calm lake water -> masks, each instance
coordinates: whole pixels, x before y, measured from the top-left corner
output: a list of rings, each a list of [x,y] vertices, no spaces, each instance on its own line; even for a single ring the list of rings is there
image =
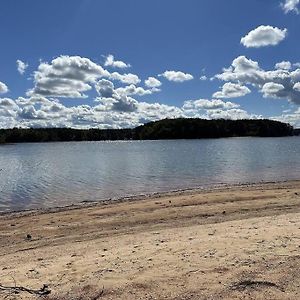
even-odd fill
[[[53,143],[5,145],[0,147],[0,211],[19,210],[33,208],[60,206],[87,201],[98,201],[102,199],[117,198],[133,195],[216,185],[223,183],[230,184],[266,181],[281,181],[300,178],[300,137],[286,137],[284,138],[239,138],[196,140],[103,142]]]

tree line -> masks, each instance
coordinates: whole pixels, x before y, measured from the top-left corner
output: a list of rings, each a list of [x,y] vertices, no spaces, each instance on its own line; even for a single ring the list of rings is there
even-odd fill
[[[177,119],[166,119],[149,123],[132,129],[83,129],[61,128],[30,128],[26,129],[22,128],[4,129],[0,129],[0,143],[44,142],[75,141],[94,141],[117,140],[147,140],[170,139],[197,139],[207,138],[240,137],[250,136],[259,137],[274,137],[289,136],[299,134],[299,130],[293,128],[291,125],[276,121],[264,119],[256,120],[227,120],[223,119],[213,120],[209,120],[194,118],[179,118]]]

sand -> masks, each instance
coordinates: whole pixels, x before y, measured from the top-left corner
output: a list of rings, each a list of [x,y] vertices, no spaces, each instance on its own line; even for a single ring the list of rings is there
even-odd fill
[[[228,299],[300,299],[300,182],[294,182],[259,184],[220,188],[204,191],[198,190],[172,193],[115,203],[93,204],[48,210],[5,214],[0,216],[0,283],[4,286],[21,286],[33,289],[38,289],[47,284],[52,293],[42,299]],[[36,299],[35,295],[23,292],[16,295],[0,289],[0,299]]]

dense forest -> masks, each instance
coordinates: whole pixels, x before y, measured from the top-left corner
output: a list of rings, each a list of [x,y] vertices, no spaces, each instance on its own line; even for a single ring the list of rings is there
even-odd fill
[[[166,119],[159,121],[151,122],[133,129],[83,129],[61,128],[39,128],[23,129],[19,128],[7,129],[0,129],[0,143],[38,142],[78,141],[124,140],[140,140],[173,139],[191,139],[252,136],[261,137],[274,137],[287,136],[299,134],[299,130],[294,130],[291,125],[276,121],[268,120],[226,120],[222,119],[216,120],[192,119],[180,118],[178,119]]]

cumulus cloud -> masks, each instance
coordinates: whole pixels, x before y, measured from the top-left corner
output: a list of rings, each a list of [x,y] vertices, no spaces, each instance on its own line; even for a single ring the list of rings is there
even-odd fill
[[[105,79],[101,79],[95,84],[95,88],[97,92],[101,97],[108,98],[112,98],[114,94],[114,84],[110,81]]]
[[[261,91],[262,92],[264,97],[268,98],[269,97],[276,97],[280,98],[280,93],[284,91],[285,87],[281,84],[272,82],[267,82],[269,83],[265,83],[262,88]]]
[[[29,65],[24,62],[20,60],[18,60],[16,61],[17,67],[18,72],[22,75],[24,74]]]
[[[283,62],[276,63],[275,68],[276,69],[290,70],[292,67],[292,66],[291,62],[287,61],[281,61]]]
[[[145,85],[150,88],[157,88],[161,86],[162,84],[159,80],[153,77],[147,77],[149,78],[145,80]]]
[[[217,92],[213,94],[213,97],[218,98],[233,98],[242,97],[250,93],[251,92],[249,88],[238,83],[234,83],[228,82],[223,85],[222,90]]]
[[[20,122],[25,122],[25,123],[29,120],[47,120],[52,122],[52,124],[57,120],[65,120],[70,112],[71,109],[64,106],[58,100],[54,99],[50,100],[44,97],[35,96],[30,98],[19,98],[14,102],[19,106],[17,111]]]
[[[285,110],[281,115],[277,116],[271,117],[271,119],[283,122],[288,123],[297,128],[300,128],[300,108],[295,109],[297,110],[288,109],[290,110]]]
[[[12,99],[6,98],[0,98],[0,124],[2,128],[6,128],[8,125],[8,127],[12,124],[17,124],[18,111],[19,109],[18,105]]]
[[[27,92],[27,96],[31,96],[36,95],[49,97],[83,98],[87,97],[86,92],[92,89],[92,87],[99,79],[104,78],[119,81],[122,83],[135,85],[141,82],[138,76],[130,73],[126,74],[121,74],[117,72],[110,73],[101,66],[84,57],[76,56],[61,56],[54,59],[49,63],[43,62],[39,65],[38,70],[34,74],[35,87]]]
[[[156,88],[152,88],[147,90],[141,87],[138,87],[132,84],[128,86],[116,88],[112,82],[105,79],[101,79],[95,84],[95,88],[98,93],[100,97],[96,98],[96,102],[101,103],[97,107],[97,111],[121,111],[128,112],[128,111],[132,112],[138,109],[138,101],[131,97],[129,97],[135,95],[142,96],[149,95],[160,90]]]
[[[185,101],[183,107],[182,106],[183,113],[185,117],[197,117],[207,119],[230,119],[234,120],[239,119],[254,119],[262,117],[260,116],[250,114],[246,111],[240,108],[238,104],[231,102],[225,102],[221,100],[217,99],[210,100],[204,99],[200,99],[198,100],[191,100]]]
[[[106,58],[104,65],[104,66],[108,67],[119,68],[123,69],[124,68],[128,68],[132,66],[129,64],[124,63],[126,62],[115,60],[113,55],[111,54],[109,54]]]
[[[19,109],[18,105],[12,99],[6,98],[0,98],[0,120],[1,126],[4,120],[4,122],[6,121],[8,125],[12,122],[14,124],[18,123],[17,122],[18,113]]]
[[[215,110],[209,111],[208,116],[209,119],[229,119],[233,120],[246,119],[255,119],[262,118],[262,116],[258,115],[250,114],[246,111],[242,109],[231,109],[229,110]]]
[[[200,77],[201,82],[202,81],[206,81],[208,79],[206,75],[204,75]]]
[[[0,106],[1,108],[5,107],[9,107],[13,108],[18,106],[17,105],[12,99],[6,98],[0,98]]]
[[[90,84],[95,82],[98,78],[110,76],[109,72],[105,70],[100,66],[93,62],[89,59],[78,56],[61,56],[52,60],[51,63],[43,62],[39,65],[38,69],[34,74],[34,78],[35,86],[32,90],[28,91],[27,95],[36,95],[56,97],[63,97],[78,98],[87,97],[84,93],[92,88]]]
[[[127,85],[129,86],[115,88],[114,84],[110,81],[105,79],[101,79],[95,84],[95,88],[99,96],[95,101],[99,103],[97,107],[97,111],[121,111],[128,112],[128,111],[132,112],[138,109],[138,101],[131,97],[136,95],[139,96],[151,95],[152,94],[161,91],[157,88],[153,87],[149,89],[145,89],[142,87],[138,87],[133,84]]]
[[[112,99],[111,98],[112,102],[111,101],[112,107],[109,109],[113,111],[124,112],[133,112],[137,110],[137,107],[138,103],[134,98],[126,96],[121,95],[120,97]]]
[[[294,88],[295,83],[300,82],[300,68],[291,71],[282,69],[266,71],[261,68],[258,63],[249,59],[244,56],[240,56],[234,60],[229,68],[225,68],[222,73],[216,75],[215,78],[228,82],[231,82],[243,85],[251,85],[255,87],[267,97],[286,99],[296,104],[300,104],[300,92]]]
[[[154,87],[150,89],[145,89],[142,87],[138,87],[133,84],[130,85],[125,87],[121,87],[115,90],[118,94],[127,95],[136,95],[141,96],[150,95],[154,93],[154,92],[158,92],[161,90]]]
[[[252,47],[258,48],[261,47],[270,46],[274,46],[278,44],[286,38],[287,34],[287,29],[280,29],[276,27],[262,25],[251,31],[245,36],[241,39],[241,43],[247,48]]]
[[[242,118],[255,118],[256,116],[249,114],[237,104],[232,102],[226,102],[220,99],[202,99],[185,101],[182,105],[176,106],[159,103],[150,103],[143,101],[139,101],[134,97],[141,96],[146,96],[160,91],[161,81],[154,77],[147,77],[144,88],[138,85],[141,81],[137,75],[129,73],[124,75],[117,72],[110,72],[87,58],[78,56],[60,56],[49,62],[41,62],[33,76],[34,84],[33,88],[27,92],[27,97],[20,97],[16,99],[0,98],[0,126],[8,128],[13,127],[62,127],[85,128],[114,128],[135,127],[150,121],[154,121],[166,118],[191,117],[196,117],[208,119],[219,118],[237,119]],[[88,105],[66,106],[58,100],[63,97],[74,98],[84,98],[91,89],[95,89],[98,95],[93,103]],[[192,75],[177,71],[167,71],[162,75],[170,81],[179,82],[193,79]],[[257,62],[248,60],[237,62],[236,69],[248,74],[250,70],[261,70]],[[233,81],[231,83],[237,93],[246,88],[242,83]],[[224,94],[229,95],[229,84],[224,84]],[[7,92],[8,88],[4,84],[0,85],[0,91]],[[232,90],[230,95],[236,95]],[[228,70],[235,68],[231,66]],[[294,90],[298,89],[296,84]]]
[[[204,99],[185,101],[181,107],[157,103],[140,102],[128,96],[114,95],[114,91],[109,93],[114,97],[99,97],[95,106],[83,105],[66,107],[56,99],[49,99],[45,97],[36,95],[32,97],[25,98],[21,97],[15,100],[7,98],[0,98],[0,125],[5,128],[18,127],[62,127],[85,128],[114,128],[135,127],[150,121],[154,121],[166,118],[191,117],[198,117],[207,119],[222,118],[231,119],[256,118],[257,116],[248,114],[245,110],[241,109],[238,104],[231,102],[227,102],[217,99],[210,100]],[[112,85],[102,79],[99,84],[98,92],[108,96],[107,87],[113,89]],[[105,87],[105,92],[100,89]]]
[[[297,7],[300,2],[300,0],[285,0],[285,1],[281,3],[281,6],[285,13],[294,12],[298,14],[299,12],[298,8]]]
[[[159,75],[159,76],[163,76],[165,78],[170,81],[177,82],[182,82],[192,80],[194,77],[190,74],[179,71],[165,71],[165,72]]]
[[[217,99],[210,100],[204,99],[200,99],[198,100],[189,100],[184,102],[183,109],[186,110],[213,110],[217,109],[220,110],[226,110],[236,108],[240,107],[239,106],[238,104],[230,102],[225,102],[221,100]]]
[[[228,68],[227,69],[225,68],[223,69],[224,73],[220,75],[221,77],[221,79],[225,79],[226,80],[225,76],[233,73],[238,74],[243,74],[247,75],[247,73],[252,73],[257,71],[261,69],[260,68],[258,62],[252,60],[247,58],[244,56],[240,56],[233,60],[232,65]],[[218,74],[216,77],[218,78]]]
[[[129,73],[127,74],[121,74],[117,72],[114,72],[109,75],[109,79],[121,81],[122,83],[129,84],[135,84],[135,85],[141,82],[141,81],[137,75]]]
[[[38,110],[33,106],[27,106],[23,108],[22,108],[20,112],[19,113],[19,117],[24,120],[36,120],[34,119],[40,120],[47,119],[47,115],[44,111],[40,110]]]
[[[103,79],[96,83],[95,88],[98,93],[100,97],[98,97],[95,101],[101,103],[96,107],[97,111],[107,111],[132,112],[137,109],[137,101],[133,98],[128,95],[137,93],[142,91],[137,91],[137,89],[134,85],[127,87],[123,88],[115,89],[114,84],[110,81]]]
[[[298,82],[294,84],[293,89],[299,92],[300,92],[300,82]]]
[[[3,94],[8,92],[9,91],[7,85],[4,83],[0,81],[0,94]]]

